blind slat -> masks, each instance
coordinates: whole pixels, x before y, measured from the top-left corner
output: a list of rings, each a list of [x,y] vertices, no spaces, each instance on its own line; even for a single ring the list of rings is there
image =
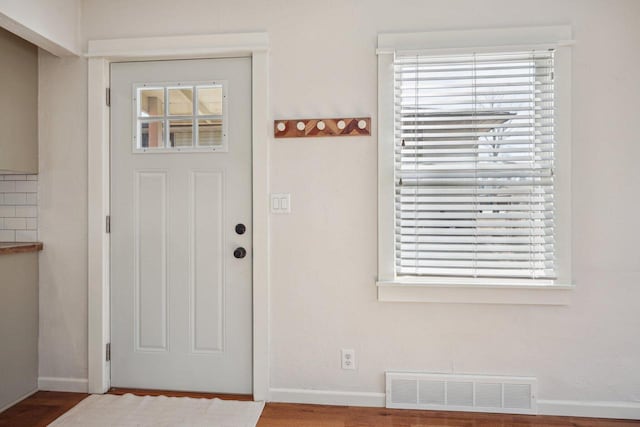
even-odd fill
[[[402,253],[407,257],[404,259],[412,259],[416,257],[420,257],[433,260],[442,259],[465,260],[472,260],[477,259],[489,261],[495,261],[505,259],[515,261],[527,261],[531,259],[538,261],[548,261],[552,260],[552,254],[548,252],[538,252],[534,253],[524,252],[503,252],[499,253],[470,251],[460,252],[435,252],[420,250],[414,253],[407,244],[401,246],[404,252]]]
[[[493,145],[511,145],[524,144],[528,145],[553,144],[553,137],[522,139],[496,140],[466,140],[462,139],[448,140],[440,140],[433,138],[426,140],[422,138],[414,137],[400,139],[398,143],[396,143],[397,148],[404,150],[406,154],[410,154],[417,149],[415,148],[429,150],[434,146],[442,147],[453,146],[475,147]],[[403,142],[406,146],[402,146]]]
[[[460,253],[464,252],[472,254],[476,252],[485,256],[491,256],[495,255],[500,256],[504,254],[516,254],[520,255],[537,254],[549,254],[553,257],[553,245],[543,245],[545,244],[531,245],[503,244],[483,244],[469,243],[449,244],[435,243],[413,242],[397,242],[395,247],[408,251],[420,251],[438,253]]]
[[[555,274],[552,269],[545,270],[523,269],[491,269],[469,268],[465,269],[461,268],[426,268],[403,264],[397,269],[398,275],[422,276],[426,275],[443,276],[472,277],[485,277],[508,278],[531,278],[529,279],[543,278],[547,279]]]

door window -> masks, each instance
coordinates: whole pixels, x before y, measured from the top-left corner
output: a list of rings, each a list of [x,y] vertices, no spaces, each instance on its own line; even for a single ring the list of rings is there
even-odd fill
[[[227,151],[227,84],[223,81],[197,83],[177,82],[162,84],[149,83],[134,85],[135,125],[133,136],[133,151],[137,153],[154,153]]]

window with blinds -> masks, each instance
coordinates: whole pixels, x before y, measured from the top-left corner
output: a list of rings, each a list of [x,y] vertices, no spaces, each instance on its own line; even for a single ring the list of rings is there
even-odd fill
[[[480,278],[510,278],[551,279],[555,278],[554,259],[554,50],[436,56],[396,54],[394,64],[395,76],[395,263],[397,276],[454,276]]]

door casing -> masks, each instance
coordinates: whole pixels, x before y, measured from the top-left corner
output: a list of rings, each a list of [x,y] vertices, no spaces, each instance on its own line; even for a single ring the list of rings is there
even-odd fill
[[[268,33],[241,33],[205,35],[103,40],[91,40],[88,45],[88,146],[88,375],[86,391],[93,393],[105,393],[110,387],[109,363],[105,356],[110,334],[109,280],[109,237],[105,225],[106,218],[110,211],[110,168],[109,161],[110,133],[109,108],[106,101],[110,79],[109,70],[111,61],[145,61],[163,59],[189,59],[231,57],[252,57],[252,149],[253,283],[253,392],[254,400],[269,400],[268,320],[268,291],[269,287],[268,254],[269,239],[268,168],[269,115],[268,92]]]

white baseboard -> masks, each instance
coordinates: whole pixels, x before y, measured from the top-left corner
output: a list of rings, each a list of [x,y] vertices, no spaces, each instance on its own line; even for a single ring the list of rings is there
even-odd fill
[[[16,404],[32,395],[38,391],[38,389],[33,389],[35,390],[30,391],[11,402],[7,404],[2,407],[0,407],[0,413],[13,406]]]
[[[596,401],[549,400],[537,400],[538,412],[541,415],[553,415],[600,418],[627,419],[640,420],[640,402]]]
[[[640,420],[640,402],[596,401],[550,400],[538,400],[537,403],[539,415],[551,415],[585,417]],[[301,389],[270,388],[269,393],[269,400],[273,402],[332,405],[343,406],[379,407],[385,407],[385,393],[337,391],[325,390]],[[38,382],[38,390],[77,392],[88,392],[88,379],[71,378],[39,377]],[[0,412],[36,392],[32,391],[1,409]]]
[[[269,393],[270,401],[274,402],[289,403],[318,404],[326,405],[349,406],[376,407],[385,407],[385,393],[363,392],[332,391],[326,390],[296,389],[270,388]]]
[[[627,419],[640,419],[640,402],[592,401],[546,400],[537,400],[538,415],[551,415],[598,418]],[[354,392],[323,390],[270,388],[269,400],[273,402],[349,406],[378,407],[385,407],[385,393],[365,392]]]
[[[88,380],[84,378],[49,377],[38,377],[38,389],[45,391],[79,392],[86,393],[88,392]]]

